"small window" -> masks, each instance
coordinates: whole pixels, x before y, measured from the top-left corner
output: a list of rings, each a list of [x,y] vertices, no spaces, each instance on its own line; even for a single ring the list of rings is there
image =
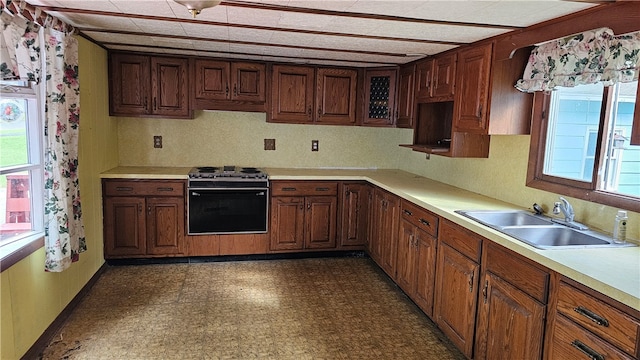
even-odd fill
[[[26,82],[14,81],[10,82],[2,81],[1,85],[0,112],[0,246],[39,232],[43,231],[43,192],[35,189],[43,189],[42,140],[41,132],[42,126],[36,89]]]
[[[572,88],[559,87],[549,94],[536,93],[532,131],[530,162],[528,185],[545,190],[634,211],[640,211],[640,145],[630,145],[638,81],[607,86],[601,84],[579,85]]]

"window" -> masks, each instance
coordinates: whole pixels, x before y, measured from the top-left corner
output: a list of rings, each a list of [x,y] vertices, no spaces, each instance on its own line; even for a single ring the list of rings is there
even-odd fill
[[[630,144],[637,96],[638,81],[627,83],[618,83],[612,86],[605,86],[601,83],[565,88],[559,87],[549,94],[536,93],[535,98],[530,157],[528,179],[528,186],[634,211],[640,211],[640,146]]]
[[[41,132],[43,128],[38,103],[38,92],[36,86],[22,81],[1,81],[0,86],[0,227],[0,246],[35,235],[43,231],[43,191],[35,189],[43,189],[42,137]]]

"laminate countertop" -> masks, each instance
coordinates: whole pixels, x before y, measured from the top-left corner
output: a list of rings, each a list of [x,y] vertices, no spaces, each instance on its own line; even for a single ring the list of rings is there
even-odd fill
[[[366,181],[462,226],[482,236],[569,278],[575,280],[635,309],[640,310],[640,247],[612,248],[559,249],[543,250],[535,248],[454,212],[456,210],[524,209],[518,206],[474,193],[404,171],[389,169],[302,169],[266,168],[270,180],[311,180]],[[183,167],[117,167],[101,174],[101,178],[154,179],[188,179],[187,174],[190,168]]]

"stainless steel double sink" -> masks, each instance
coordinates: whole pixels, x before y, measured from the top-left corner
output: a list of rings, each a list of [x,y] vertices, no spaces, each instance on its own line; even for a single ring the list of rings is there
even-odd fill
[[[620,244],[613,243],[612,238],[604,234],[589,230],[578,230],[554,223],[547,217],[520,210],[457,210],[455,212],[510,236],[539,249],[593,248],[605,248],[638,246],[628,242]]]

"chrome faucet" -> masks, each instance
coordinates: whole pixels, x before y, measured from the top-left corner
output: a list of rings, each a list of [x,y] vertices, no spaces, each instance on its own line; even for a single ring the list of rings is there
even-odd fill
[[[580,223],[574,221],[575,215],[574,209],[568,201],[564,197],[559,197],[560,201],[554,203],[553,214],[558,215],[561,213],[564,215],[564,220],[554,218],[550,219],[554,222],[573,228],[581,230],[585,230],[589,228],[588,227]]]

